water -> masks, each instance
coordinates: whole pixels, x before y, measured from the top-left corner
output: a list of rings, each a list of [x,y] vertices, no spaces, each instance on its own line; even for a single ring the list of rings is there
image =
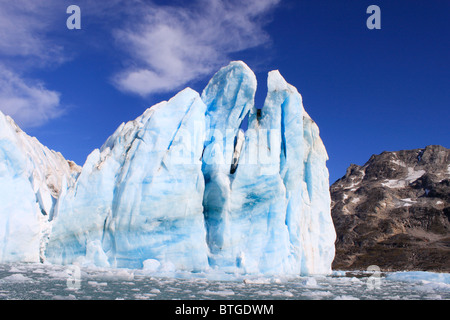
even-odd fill
[[[391,299],[395,300],[410,299],[421,299],[431,300],[450,299],[450,285],[447,280],[450,274],[439,275],[426,273],[417,273],[410,277],[408,273],[397,274],[381,273],[379,277],[367,272],[334,272],[332,276],[281,278],[246,277],[222,274],[190,274],[184,273],[152,275],[140,270],[84,268],[37,264],[15,264],[11,265],[0,265],[0,299],[41,300],[61,300],[65,299],[94,300],[171,300],[175,299],[190,300],[264,300],[289,299],[293,300],[340,299],[372,299]]]

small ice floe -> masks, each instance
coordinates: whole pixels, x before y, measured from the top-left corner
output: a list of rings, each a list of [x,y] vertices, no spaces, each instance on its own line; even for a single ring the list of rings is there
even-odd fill
[[[0,283],[20,283],[33,282],[33,279],[27,277],[21,274],[13,274],[11,275],[0,279]]]

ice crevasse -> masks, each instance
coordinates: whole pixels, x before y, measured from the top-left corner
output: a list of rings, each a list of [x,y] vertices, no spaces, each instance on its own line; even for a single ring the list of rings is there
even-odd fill
[[[218,71],[201,94],[188,88],[173,97],[148,109],[137,119],[121,125],[100,149],[94,150],[88,157],[82,169],[71,171],[63,170],[58,176],[60,187],[50,206],[51,215],[29,210],[33,205],[41,209],[44,204],[35,193],[28,178],[20,181],[31,189],[19,195],[30,200],[27,206],[15,203],[9,211],[1,208],[0,216],[22,216],[18,221],[28,221],[14,238],[7,223],[0,220],[0,262],[21,261],[23,257],[3,253],[12,240],[32,234],[37,242],[29,251],[34,252],[38,246],[38,254],[30,254],[28,260],[43,260],[57,264],[78,263],[103,267],[140,268],[151,266],[153,270],[163,270],[199,272],[213,270],[243,274],[326,274],[330,272],[334,253],[335,232],[330,213],[330,200],[326,150],[320,138],[318,127],[304,110],[301,96],[296,89],[285,81],[277,70],[268,74],[268,93],[263,107],[259,111],[254,104],[257,83],[255,75],[245,63],[236,61]],[[4,188],[16,171],[27,171],[9,162],[1,164],[0,188]],[[4,159],[10,157],[11,149],[3,147],[9,138],[0,136],[0,150]],[[48,227],[45,238],[39,228],[31,232],[33,225],[41,226],[43,219]],[[37,223],[24,219],[26,215],[37,215]],[[249,127],[242,128],[245,121]]]

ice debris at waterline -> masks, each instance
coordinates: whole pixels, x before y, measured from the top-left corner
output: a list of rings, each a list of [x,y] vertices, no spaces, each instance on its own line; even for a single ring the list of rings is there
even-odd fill
[[[171,300],[314,300],[450,300],[450,289],[449,274],[439,274],[424,272],[419,274],[415,272],[383,273],[374,279],[374,274],[366,271],[334,272],[329,276],[273,276],[224,274],[219,271],[203,273],[177,272],[155,273],[144,270],[98,268],[27,263],[16,263],[12,264],[0,264],[0,300]],[[279,314],[279,307],[275,312]]]
[[[253,105],[257,84],[255,74],[242,62],[232,62],[213,77],[201,95],[188,87],[167,102],[162,102],[150,108],[135,120],[121,125],[100,149],[92,151],[81,170],[56,156],[33,139],[24,136],[11,119],[0,114],[0,152],[2,159],[0,170],[0,186],[2,198],[0,205],[0,262],[47,262],[66,265],[76,263],[87,266],[173,271],[203,272],[211,269],[240,274],[329,274],[334,256],[335,232],[330,213],[330,200],[326,150],[319,136],[319,129],[304,110],[301,96],[296,89],[285,81],[278,71],[269,72],[268,93],[263,109],[259,110]],[[248,118],[248,129],[244,132],[241,125]]]

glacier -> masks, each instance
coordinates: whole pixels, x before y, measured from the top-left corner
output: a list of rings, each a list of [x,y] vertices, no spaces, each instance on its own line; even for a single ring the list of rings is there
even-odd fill
[[[201,163],[204,136],[205,106],[198,93],[190,89],[185,89],[170,100],[159,104],[149,109],[138,119],[120,126],[101,148],[90,154],[74,187],[60,197],[61,203],[48,246],[46,258],[53,263],[70,264],[76,261],[101,266],[141,268],[146,260],[156,260],[165,268],[174,268],[178,270],[203,271],[208,267],[202,204],[204,185]]]
[[[261,112],[255,108],[256,78],[252,71],[243,63],[235,62],[217,72],[201,96],[207,105],[207,121],[211,133],[208,137],[203,158],[205,182],[204,212],[210,250],[210,264],[221,269],[243,273],[286,274],[329,274],[334,256],[335,233],[330,213],[330,198],[328,188],[327,152],[319,136],[318,127],[304,110],[301,96],[295,88],[287,83],[277,70],[268,74],[268,94]],[[239,127],[247,114],[249,119],[248,129],[243,139]],[[236,155],[240,155],[236,166]],[[238,142],[243,140],[242,147]]]
[[[0,206],[0,262],[38,260],[56,264],[141,269],[156,271],[177,271],[200,272],[215,270],[236,274],[294,275],[329,274],[334,256],[335,232],[330,213],[330,199],[326,149],[320,137],[319,128],[304,109],[301,94],[276,71],[269,72],[267,83],[268,93],[262,109],[256,109],[254,101],[257,88],[256,75],[243,61],[234,61],[216,73],[201,94],[187,87],[170,99],[151,107],[135,120],[122,124],[101,147],[90,154],[82,168],[64,160],[61,155],[44,148],[34,139],[32,148],[25,148],[30,137],[15,133],[18,129],[9,117],[0,116],[0,153],[2,160],[0,171],[0,188],[5,200]],[[248,119],[248,128],[243,130],[244,119]]]
[[[53,151],[44,146],[35,138],[29,136],[9,117],[0,112],[0,193],[1,197],[0,206],[0,262],[38,262],[44,260],[45,249],[51,229],[51,224],[57,205],[59,193],[72,185],[81,170],[73,161],[66,161],[61,154]]]

